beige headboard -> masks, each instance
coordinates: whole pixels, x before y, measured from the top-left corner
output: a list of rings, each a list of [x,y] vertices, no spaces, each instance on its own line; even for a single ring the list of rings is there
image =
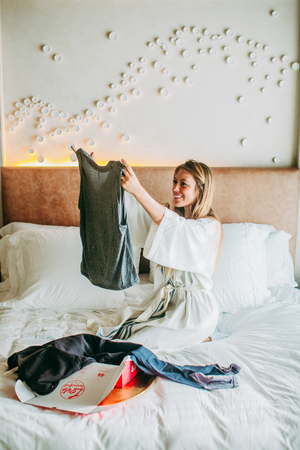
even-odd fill
[[[299,190],[299,170],[295,168],[281,168],[277,169],[261,168],[212,168],[216,185],[214,204],[214,208],[223,223],[244,222],[265,223],[274,225],[277,230],[285,230],[293,236],[290,242],[291,254],[295,257],[298,212]],[[79,226],[78,196],[79,192],[79,172],[77,168],[53,167],[2,167],[2,193],[4,224],[16,221],[55,225]],[[174,167],[134,167],[135,172],[144,186],[155,199],[160,202],[172,200],[171,190]]]

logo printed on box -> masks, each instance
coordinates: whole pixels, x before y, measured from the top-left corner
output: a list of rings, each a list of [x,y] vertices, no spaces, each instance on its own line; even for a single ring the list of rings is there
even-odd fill
[[[60,391],[60,393],[61,397],[67,400],[71,400],[79,397],[83,394],[85,390],[85,386],[83,382],[78,380],[72,380],[63,385]]]

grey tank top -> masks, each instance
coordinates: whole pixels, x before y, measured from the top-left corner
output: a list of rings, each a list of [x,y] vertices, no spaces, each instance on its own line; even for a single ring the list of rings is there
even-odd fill
[[[125,206],[124,191],[121,185],[121,174],[125,167],[120,161],[109,161],[106,166],[98,166],[83,149],[77,149],[76,154],[79,162],[80,178],[80,193],[79,198],[80,220],[80,233],[83,249],[81,267],[81,273],[89,279],[93,285],[112,290],[122,290],[130,287],[138,283],[139,279],[135,265],[132,245]]]

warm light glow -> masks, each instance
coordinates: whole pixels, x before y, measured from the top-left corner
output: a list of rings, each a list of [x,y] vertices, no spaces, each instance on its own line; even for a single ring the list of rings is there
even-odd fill
[[[16,163],[11,166],[16,167],[67,167],[78,167],[78,165],[77,161],[73,162],[71,160],[59,161],[60,162],[52,161],[50,160],[45,158],[44,162],[40,164],[37,160],[29,162],[27,161]],[[148,164],[134,163],[129,164],[133,167],[148,167],[149,165]],[[107,165],[108,161],[109,160],[103,161],[96,160],[96,162],[99,166],[103,166]],[[160,167],[159,165],[155,165],[155,167]],[[163,164],[162,167],[166,167]]]

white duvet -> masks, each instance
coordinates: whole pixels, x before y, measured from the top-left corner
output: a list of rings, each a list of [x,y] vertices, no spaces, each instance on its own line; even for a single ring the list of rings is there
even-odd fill
[[[105,449],[117,450],[168,449],[277,450],[289,449],[296,450],[300,449],[300,291],[289,286],[272,291],[278,301],[256,308],[242,310],[234,314],[224,313],[220,315],[219,331],[229,335],[225,338],[198,345],[173,353],[160,352],[159,357],[173,363],[203,365],[215,363],[225,366],[235,362],[243,369],[238,376],[239,389],[210,391],[200,390],[158,378],[149,390],[141,396],[107,411],[90,415],[83,415],[44,409],[19,403],[14,391],[15,376],[3,376],[7,369],[6,360],[9,355],[30,345],[39,345],[53,339],[72,334],[91,332],[87,328],[87,320],[97,320],[97,314],[82,311],[71,314],[46,310],[6,309],[0,311],[0,431],[0,449],[19,450],[49,449],[62,450],[88,450]]]

